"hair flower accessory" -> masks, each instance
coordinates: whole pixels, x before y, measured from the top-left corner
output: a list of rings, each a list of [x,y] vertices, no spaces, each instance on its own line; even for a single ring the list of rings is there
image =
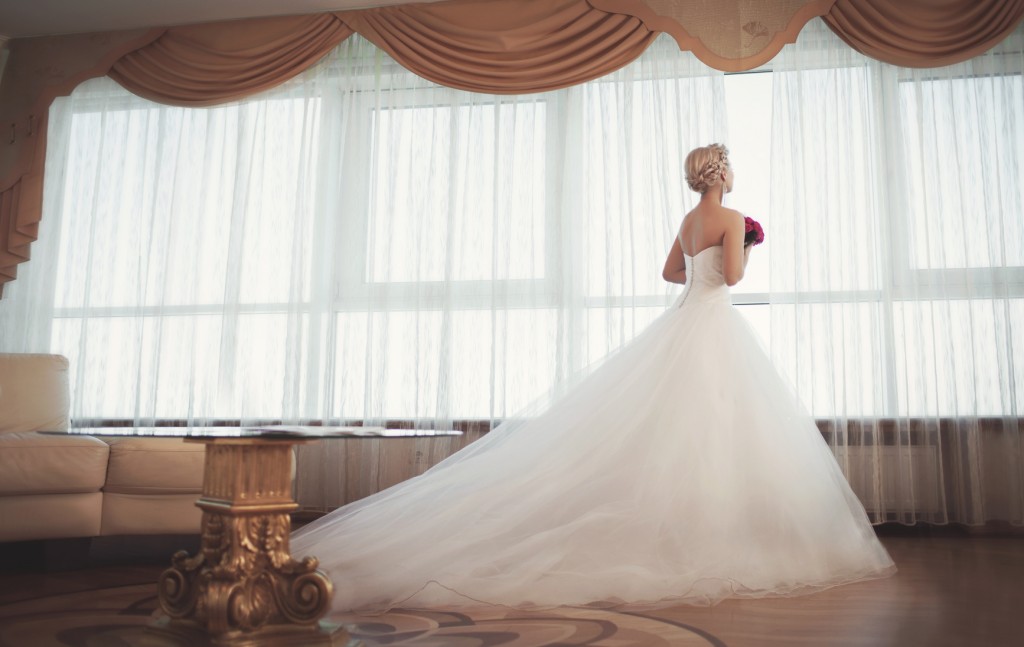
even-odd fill
[[[745,217],[745,230],[744,245],[758,245],[762,243],[765,237],[763,229],[759,222],[749,217]]]

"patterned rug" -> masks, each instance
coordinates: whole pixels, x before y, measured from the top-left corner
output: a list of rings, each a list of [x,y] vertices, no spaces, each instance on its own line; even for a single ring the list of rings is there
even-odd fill
[[[367,647],[387,646],[446,647],[521,647],[547,645],[570,646],[649,647],[724,646],[723,642],[699,628],[633,612],[565,608],[539,612],[483,611],[471,614],[448,612],[396,611],[376,616],[340,615],[329,619],[346,626],[353,638]],[[41,597],[0,607],[0,647],[42,647],[46,646],[89,647],[133,647],[154,644],[152,635],[145,630],[160,614],[153,585],[133,585]]]

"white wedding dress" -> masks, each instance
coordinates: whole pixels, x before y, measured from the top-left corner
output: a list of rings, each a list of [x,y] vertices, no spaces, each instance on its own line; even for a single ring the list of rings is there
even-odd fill
[[[896,569],[816,426],[778,374],[746,321],[733,307],[722,273],[722,247],[712,247],[686,259],[688,286],[677,302],[636,338],[540,415],[504,424],[420,476],[342,508],[297,531],[291,539],[294,555],[315,555],[335,583],[334,610],[380,611],[395,607],[451,609],[489,604],[531,609],[566,605],[641,606],[715,603],[725,598],[799,595],[850,582],[890,575]]]

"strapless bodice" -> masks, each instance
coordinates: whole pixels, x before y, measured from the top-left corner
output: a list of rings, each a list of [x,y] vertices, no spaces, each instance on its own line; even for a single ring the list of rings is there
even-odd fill
[[[695,302],[704,303],[731,303],[731,299],[729,286],[725,282],[722,265],[723,257],[721,246],[712,246],[701,251],[694,256],[684,255],[686,267],[686,289],[680,299],[680,306],[685,303]]]

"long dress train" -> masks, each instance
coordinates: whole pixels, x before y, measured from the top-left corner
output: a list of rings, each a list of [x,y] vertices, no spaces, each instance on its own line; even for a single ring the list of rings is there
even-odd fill
[[[846,583],[889,575],[896,570],[818,429],[776,371],[747,322],[732,305],[722,272],[722,248],[713,246],[686,260],[688,286],[677,302],[630,343],[539,416],[507,423],[419,476],[344,507],[299,530],[291,539],[295,555],[316,555],[335,583],[334,610],[380,611],[395,607],[452,609],[492,604],[531,609],[564,605],[639,606],[715,603],[725,598],[799,595]]]

